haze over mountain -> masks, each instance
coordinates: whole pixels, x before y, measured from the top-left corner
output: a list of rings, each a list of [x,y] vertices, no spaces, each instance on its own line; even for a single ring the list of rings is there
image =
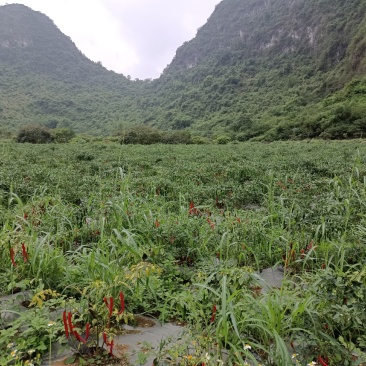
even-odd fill
[[[240,0],[223,0],[203,27],[199,29],[195,38],[178,49],[175,57],[159,79],[151,81],[132,81],[121,75],[108,71],[100,65],[89,60],[76,48],[71,39],[61,33],[49,18],[22,5],[8,5],[0,7],[0,128],[15,129],[24,124],[39,123],[51,127],[71,126],[75,131],[96,134],[108,134],[135,124],[146,124],[164,129],[188,129],[206,136],[225,134],[233,139],[276,139],[317,137],[334,138],[360,137],[366,130],[366,31],[366,0]]]

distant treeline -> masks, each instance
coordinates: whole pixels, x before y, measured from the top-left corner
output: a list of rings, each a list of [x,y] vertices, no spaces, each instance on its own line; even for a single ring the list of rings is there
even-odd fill
[[[87,134],[77,134],[70,128],[49,128],[43,125],[26,125],[19,129],[16,134],[9,130],[0,131],[0,139],[12,139],[19,143],[31,143],[35,144],[56,143],[80,142],[84,143],[99,142],[103,141],[124,144],[139,144],[143,145],[162,144],[169,144],[173,145],[182,144],[218,144],[237,143],[243,141],[240,134],[222,134],[216,135],[211,138],[193,134],[189,131],[183,130],[162,130],[144,125],[136,125],[108,136]],[[276,140],[298,140],[303,139],[307,136],[311,139],[333,139],[340,140],[348,138],[364,138],[363,131],[366,135],[366,125],[363,118],[352,118],[353,115],[344,113],[340,110],[339,114],[348,116],[348,123],[337,124],[327,130],[320,135],[315,133],[306,135],[304,131],[301,139],[295,134],[290,134],[291,128],[285,125],[279,126],[273,131],[271,138],[255,138],[251,141],[259,141],[268,142]],[[296,129],[297,132],[312,128],[316,126],[308,123],[296,128],[292,125],[292,130]]]
[[[220,144],[225,144],[231,141],[230,137],[226,135],[219,135],[212,139],[198,135],[192,135],[190,131],[182,130],[162,130],[144,125],[137,125],[116,133],[121,144],[141,144],[145,145],[154,144],[205,144],[213,143]]]
[[[15,137],[15,141],[19,143],[32,143],[36,144],[53,143],[65,143],[69,142],[74,138],[85,142],[98,140],[106,138],[111,141],[118,142],[122,144],[140,144],[144,145],[157,144],[202,144],[211,142],[207,139],[200,136],[192,136],[190,132],[186,131],[165,131],[143,125],[138,125],[122,131],[118,131],[115,136],[105,137],[101,137],[81,135],[76,135],[72,129],[68,128],[56,128],[52,129],[42,125],[26,125],[19,129],[18,133]],[[0,136],[4,138],[12,138],[11,134],[7,133]]]
[[[130,128],[124,131],[120,131],[116,134],[119,136],[121,144],[141,144],[146,145],[162,143],[163,144],[190,144],[194,143],[190,132],[186,131],[167,131],[159,130],[155,128],[143,125],[138,125]]]

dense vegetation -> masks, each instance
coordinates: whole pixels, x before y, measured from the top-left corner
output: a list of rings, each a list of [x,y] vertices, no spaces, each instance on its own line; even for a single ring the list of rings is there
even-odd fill
[[[1,126],[10,129],[26,124],[43,124],[51,128],[59,127],[61,128],[70,127],[80,131],[86,131],[96,134],[107,134],[111,132],[112,121],[118,123],[120,114],[129,104],[128,90],[129,80],[123,76],[106,70],[102,65],[88,60],[76,47],[70,38],[61,33],[50,19],[41,13],[32,11],[23,4],[0,6],[0,84],[1,88],[0,121]]]
[[[69,127],[78,132],[107,135],[141,124],[168,130],[186,130],[213,138],[224,135],[228,139],[244,141],[250,139],[299,139],[316,137],[341,139],[364,136],[365,130],[366,81],[364,74],[366,70],[365,58],[366,0],[293,0],[224,0],[219,4],[206,24],[198,30],[196,37],[179,48],[175,57],[159,79],[142,81],[130,79],[106,70],[100,64],[91,62],[79,52],[70,39],[62,34],[47,17],[22,5],[0,6],[0,127],[15,130],[25,124],[43,124],[49,127]]]
[[[207,23],[198,32],[196,37],[178,50],[175,58],[160,80],[168,88],[165,97],[169,99],[169,85],[180,85],[177,92],[180,98],[170,98],[171,102],[185,113],[187,120],[193,121],[195,128],[208,131],[212,128],[220,128],[242,140],[262,135],[269,139],[305,138],[309,137],[344,138],[361,135],[365,132],[364,114],[365,96],[363,92],[365,85],[363,77],[365,70],[365,42],[364,35],[366,2],[357,0],[345,1],[307,1],[299,0],[291,2],[281,0],[265,1],[252,1],[228,0],[220,3]],[[355,82],[348,85],[351,80]]]
[[[68,128],[61,128],[49,129],[41,125],[28,125],[21,128],[18,133],[16,137],[15,141],[19,143],[24,143],[41,144],[54,142],[61,143],[65,143],[70,141],[75,136],[75,132]]]
[[[15,347],[18,360],[39,361],[29,350],[44,354],[50,341],[65,340],[62,315],[52,310],[58,307],[64,308],[79,333],[90,323],[92,336],[85,346],[80,340],[74,350],[83,354],[107,326],[109,343],[123,322],[130,321],[135,313],[151,314],[161,319],[185,322],[190,335],[186,344],[163,345],[156,361],[159,366],[169,356],[173,364],[217,366],[225,353],[226,365],[243,365],[247,362],[265,365],[306,365],[319,360],[328,365],[360,365],[366,362],[365,304],[366,298],[366,274],[365,259],[366,145],[360,142],[315,142],[249,143],[232,145],[178,146],[156,145],[147,147],[107,142],[34,145],[2,141],[0,145],[0,242],[0,293],[11,293],[17,289],[30,290],[33,295],[31,319],[23,316],[0,334],[0,364],[13,361]],[[283,286],[264,293],[260,291],[256,271],[275,265],[284,266],[285,280]],[[110,304],[110,298],[115,298],[115,308],[108,309],[103,302]],[[196,350],[188,357],[187,348]]]

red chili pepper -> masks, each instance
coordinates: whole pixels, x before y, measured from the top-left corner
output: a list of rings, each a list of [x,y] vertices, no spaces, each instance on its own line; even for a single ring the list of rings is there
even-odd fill
[[[207,221],[213,230],[215,228],[215,224],[208,218],[207,217]]]
[[[324,360],[326,359],[324,359],[320,356],[318,356],[318,362],[319,362],[321,366],[328,366],[328,363]]]
[[[211,321],[209,322],[213,323],[215,319],[216,315],[217,307],[215,304],[213,307]]]
[[[28,261],[29,257],[28,252],[27,254],[26,248],[24,243],[22,243],[22,252],[24,263],[26,263]]]
[[[68,314],[68,324],[70,332],[74,333],[72,332],[74,332],[74,328],[73,326],[71,316],[72,318],[72,314],[70,311]]]
[[[74,334],[76,338],[78,341],[83,343],[86,344],[86,340],[81,337],[76,330],[75,332],[74,330]]]
[[[106,346],[110,346],[112,344],[107,340],[107,336],[105,332],[103,332],[103,340],[106,345]]]
[[[73,333],[75,337],[79,342],[80,340],[80,336],[77,331],[74,331]]]
[[[10,258],[13,266],[16,267],[17,267],[17,264],[15,263],[14,254],[14,250],[12,247],[10,250]]]
[[[85,340],[87,341],[90,335],[90,325],[88,322],[86,325],[86,331]]]
[[[69,338],[69,332],[67,322],[67,314],[65,310],[63,313],[63,321],[64,327],[66,338]]]
[[[195,209],[194,203],[195,202],[191,201],[189,207],[189,214],[193,214],[193,212]]]
[[[200,213],[200,212],[195,206],[193,201],[191,201],[189,207],[189,215],[199,215]]]
[[[154,224],[156,228],[159,228],[160,226],[160,222],[158,220],[157,218]]]
[[[119,315],[124,312],[125,309],[124,296],[123,292],[121,292],[119,293],[120,303],[121,307],[119,312],[118,315]]]
[[[307,249],[309,252],[313,247],[313,242],[312,241],[308,244]]]
[[[104,299],[103,299],[109,311],[109,318],[110,318],[113,312],[113,306],[114,300],[113,302],[113,297],[110,297],[109,304],[107,299],[105,296]]]
[[[110,297],[109,308],[109,318],[112,314],[113,310],[113,304],[114,300],[113,302],[113,297]]]
[[[112,340],[110,344],[110,351],[109,352],[112,357],[115,356],[113,354],[114,340]]]

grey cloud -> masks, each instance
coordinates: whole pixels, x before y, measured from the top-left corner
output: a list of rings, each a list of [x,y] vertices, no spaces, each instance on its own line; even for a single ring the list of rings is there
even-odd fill
[[[221,0],[152,0],[148,1],[136,0],[132,1],[102,0],[104,5],[114,19],[118,21],[120,29],[120,36],[133,46],[140,60],[140,64],[131,69],[131,76],[142,78],[157,76],[157,70],[161,71],[167,64],[171,62],[176,50],[183,42],[187,41],[187,18],[193,15],[196,22],[200,18],[202,24],[197,24],[197,28],[204,24],[216,5]],[[193,32],[189,38],[193,38],[195,31]]]

